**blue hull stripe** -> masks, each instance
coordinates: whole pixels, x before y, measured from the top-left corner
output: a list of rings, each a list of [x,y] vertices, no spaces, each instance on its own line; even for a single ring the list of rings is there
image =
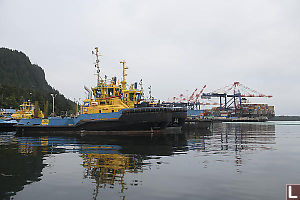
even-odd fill
[[[86,114],[82,114],[74,118],[67,117],[65,118],[58,117],[54,117],[47,119],[49,120],[48,124],[42,124],[42,119],[21,119],[18,123],[18,125],[27,126],[41,125],[46,126],[74,126],[78,123],[83,120],[103,120],[118,119],[120,118],[122,114],[122,110],[118,111],[120,112],[108,113],[104,113]]]

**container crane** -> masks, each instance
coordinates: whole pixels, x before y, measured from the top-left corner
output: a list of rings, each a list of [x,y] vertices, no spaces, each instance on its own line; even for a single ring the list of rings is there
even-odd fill
[[[196,103],[203,92],[206,87],[206,86],[205,84],[198,94],[196,94],[196,99],[195,101]]]
[[[230,110],[233,105],[234,107],[235,114],[237,117],[238,113],[238,110],[240,110],[240,114],[242,115],[242,98],[249,97],[261,97],[270,98],[273,96],[271,95],[267,95],[263,94],[244,85],[239,82],[234,82],[234,83],[218,89],[210,93],[203,93],[200,98],[207,99],[211,99],[212,97],[216,97],[220,98],[220,111],[225,110]],[[222,101],[222,98],[224,98],[224,101]]]
[[[198,89],[197,87],[189,98],[188,101],[189,102],[190,102],[194,100],[194,97],[195,93]]]

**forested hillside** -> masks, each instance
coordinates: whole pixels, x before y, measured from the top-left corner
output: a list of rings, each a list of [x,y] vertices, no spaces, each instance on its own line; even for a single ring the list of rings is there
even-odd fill
[[[61,113],[66,111],[70,112],[74,112],[75,108],[75,104],[57,91],[48,84],[45,78],[45,74],[43,69],[37,65],[31,63],[28,57],[23,53],[16,50],[12,50],[5,48],[0,48],[0,108],[18,108],[20,104],[24,101],[31,99],[33,101],[38,101],[40,107],[44,112],[44,106],[46,101],[50,102],[49,103],[48,112],[52,107],[52,98],[50,94],[53,93],[57,94],[55,101],[55,107],[56,113]]]

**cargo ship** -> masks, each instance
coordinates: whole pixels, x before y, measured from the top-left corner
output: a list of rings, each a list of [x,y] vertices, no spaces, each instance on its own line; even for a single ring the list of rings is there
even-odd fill
[[[54,117],[46,119],[21,119],[16,126],[17,134],[24,135],[51,134],[49,135],[58,134],[113,134],[114,132],[119,134],[123,131],[140,132],[152,132],[162,130],[172,123],[173,119],[174,113],[181,114],[181,116],[186,117],[186,110],[182,108],[145,107],[137,108],[127,105],[132,102],[127,103],[123,101],[124,81],[121,85],[117,83],[116,76],[109,80],[105,77],[104,80],[100,75],[99,59],[98,48],[95,48],[97,75],[97,86],[92,88],[92,93],[88,98],[84,100],[81,110],[81,114],[73,118],[69,117],[65,118],[58,117]],[[128,99],[130,99],[130,93],[128,93]]]

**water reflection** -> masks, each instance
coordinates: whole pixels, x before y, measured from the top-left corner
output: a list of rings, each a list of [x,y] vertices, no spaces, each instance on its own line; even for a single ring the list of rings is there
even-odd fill
[[[68,154],[76,154],[82,160],[80,164],[83,170],[83,178],[91,181],[93,187],[91,196],[95,199],[99,199],[101,195],[100,190],[115,189],[121,199],[125,199],[126,191],[132,187],[138,187],[142,185],[143,180],[140,176],[132,178],[134,174],[143,174],[146,170],[151,170],[153,166],[166,165],[160,158],[175,156],[189,156],[190,153],[198,153],[203,159],[204,167],[208,167],[207,163],[213,158],[222,162],[226,161],[228,155],[234,155],[234,161],[236,166],[243,166],[243,152],[254,153],[258,151],[269,151],[274,149],[275,139],[275,126],[268,124],[244,124],[222,123],[213,125],[211,131],[195,129],[192,127],[186,129],[180,134],[167,134],[155,136],[151,135],[143,136],[117,136],[85,137],[16,137],[12,134],[1,134],[0,139],[0,157],[1,161],[0,168],[0,199],[9,199],[19,191],[23,190],[24,186],[31,183],[40,181],[46,174],[42,171],[49,166],[43,161],[51,155]],[[214,158],[215,155],[224,155],[224,157]]]
[[[101,146],[92,145],[87,146],[85,145],[81,147],[80,151],[83,161],[82,165],[85,169],[84,179],[85,178],[93,179],[96,186],[93,195],[93,199],[96,199],[99,193],[99,189],[108,187],[113,188],[117,183],[121,188],[119,192],[125,197],[123,194],[127,188],[126,184],[124,180],[125,173],[133,173],[142,172],[142,167],[141,163],[144,161],[133,155],[122,155],[119,151],[122,147],[115,145],[109,145]]]
[[[219,139],[221,143],[220,147],[220,151],[226,151],[233,150],[231,151],[253,150],[271,150],[274,146],[268,144],[275,144],[275,126],[271,124],[248,124],[230,123],[226,123],[221,126],[215,127],[214,131],[215,139]]]
[[[19,143],[17,138],[10,134],[5,135],[1,135],[0,144],[0,173],[0,199],[10,199],[10,197],[15,195],[19,191],[23,189],[25,185],[41,180],[42,170],[45,166],[43,163],[43,153],[40,151],[35,151],[31,148],[26,148],[29,146]],[[23,155],[26,154],[26,156]]]
[[[1,160],[6,160],[6,163],[1,162],[1,186],[0,195],[1,199],[8,199],[24,188],[24,185],[41,180],[42,172],[43,168],[48,166],[42,162],[50,155],[65,153],[77,153],[82,159],[82,167],[85,169],[83,178],[94,180],[95,187],[92,198],[96,199],[100,188],[104,189],[108,187],[113,188],[117,186],[122,197],[125,197],[123,193],[129,186],[137,186],[142,180],[133,180],[132,182],[126,183],[124,179],[126,173],[140,173],[149,168],[143,167],[150,164],[145,161],[155,156],[157,160],[161,156],[168,156],[174,154],[175,150],[182,151],[187,151],[185,147],[187,143],[183,134],[175,135],[122,137],[118,136],[111,137],[107,136],[99,137],[86,137],[82,138],[64,137],[16,137],[11,134],[2,134],[0,138],[1,149],[0,152]],[[28,173],[22,173],[23,170],[28,171]],[[20,176],[21,172],[23,177]],[[17,170],[16,172],[11,170]]]
[[[129,182],[125,182],[125,174],[135,173],[143,173],[144,170],[148,170],[151,163],[146,161],[154,158],[156,160],[160,158],[159,156],[168,156],[172,155],[177,151],[183,152],[188,150],[186,147],[187,142],[185,139],[185,135],[181,134],[166,134],[168,135],[152,136],[132,136],[128,137],[124,136],[87,137],[79,139],[81,143],[90,144],[89,146],[83,145],[80,150],[81,156],[83,159],[83,167],[85,167],[85,178],[89,178],[95,180],[95,189],[93,194],[93,198],[96,199],[99,193],[99,189],[112,188],[119,188],[120,197],[125,200],[125,190],[127,190],[129,186],[132,187],[139,186],[143,181],[135,178]],[[115,144],[102,146],[92,145],[100,142],[103,144]],[[155,162],[159,164],[159,161]]]
[[[187,138],[189,150],[194,150],[201,151],[203,156],[208,156],[204,162],[204,168],[207,167],[206,163],[208,163],[212,156],[220,154],[223,157],[219,158],[215,161],[221,162],[225,162],[229,160],[228,156],[234,156],[234,163],[237,168],[236,169],[237,172],[241,172],[239,167],[243,165],[243,155],[248,154],[254,153],[260,151],[266,151],[275,150],[274,144],[276,143],[275,130],[275,124],[265,124],[258,123],[254,124],[248,123],[219,123],[213,125],[212,132],[202,133],[192,132],[192,134],[186,134]]]

